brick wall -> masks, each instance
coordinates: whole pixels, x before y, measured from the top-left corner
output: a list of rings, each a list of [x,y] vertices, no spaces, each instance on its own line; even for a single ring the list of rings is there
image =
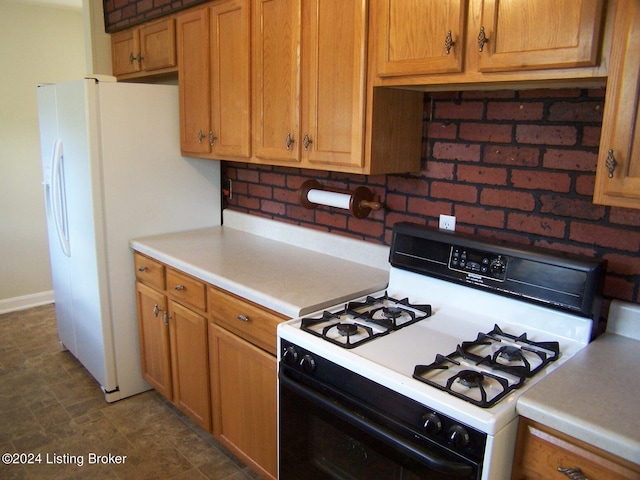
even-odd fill
[[[108,34],[150,20],[209,0],[103,0],[103,5],[105,21],[105,30]]]
[[[389,245],[392,224],[404,220],[437,226],[440,213],[457,216],[457,230],[533,245],[608,259],[605,296],[640,303],[640,211],[594,205],[592,199],[605,89],[561,89],[552,90],[439,93],[425,96],[425,138],[421,171],[415,174],[376,176],[364,176],[224,162],[224,172],[233,182],[233,198],[227,201],[227,208]],[[295,190],[309,177],[342,188],[353,189],[360,185],[367,185],[386,205],[385,211],[373,212],[365,219],[356,219],[343,210],[326,207],[308,210],[299,205]]]

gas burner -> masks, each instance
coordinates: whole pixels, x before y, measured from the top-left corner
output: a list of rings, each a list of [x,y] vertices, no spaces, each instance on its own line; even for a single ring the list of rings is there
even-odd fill
[[[364,301],[350,302],[340,312],[325,312],[318,318],[304,318],[301,322],[301,329],[345,348],[353,348],[363,343],[387,334],[431,316],[431,305],[412,305],[407,298],[400,300],[392,298],[386,293],[379,297],[367,296]]]
[[[535,342],[528,340],[526,334],[516,336],[505,333],[496,324],[490,333],[479,333],[476,340],[457,345],[456,351],[446,356],[436,354],[436,360],[431,365],[416,365],[412,377],[484,408],[493,406],[511,391],[521,387],[527,379],[559,357],[559,346],[557,342]]]
[[[500,358],[502,358],[509,362],[523,361],[524,356],[521,349],[517,347],[513,346],[504,346],[497,350],[494,355],[493,361],[496,361]]]
[[[484,381],[484,375],[479,372],[471,370],[462,370],[458,375],[458,379],[461,384],[467,387],[472,388],[477,388],[481,386]]]
[[[342,323],[338,323],[336,327],[339,333],[344,336],[349,336],[354,334],[357,333],[358,329],[357,325],[353,324]]]
[[[387,307],[383,307],[382,310],[382,315],[387,318],[392,319],[398,318],[403,314],[403,310],[398,307],[391,306]]]

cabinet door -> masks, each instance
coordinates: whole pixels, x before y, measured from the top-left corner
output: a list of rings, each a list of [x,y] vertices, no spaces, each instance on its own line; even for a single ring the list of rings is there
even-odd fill
[[[160,21],[141,26],[139,30],[141,61],[141,68],[145,71],[152,71],[165,68],[176,67],[175,30],[175,21],[173,17]]]
[[[251,125],[250,104],[250,17],[249,0],[230,0],[214,4],[210,11],[211,45],[211,122],[212,130],[210,138],[214,155],[248,158],[250,154]]]
[[[287,161],[294,163],[299,161],[299,146],[301,142],[299,135],[299,114],[300,74],[299,53],[301,10],[301,0],[254,0],[253,45],[253,152],[258,162],[271,159]]]
[[[415,75],[437,73],[453,73],[462,71],[465,36],[466,14],[466,2],[461,0],[439,0],[435,1],[415,0],[396,1],[392,0],[377,0],[375,4],[377,9],[377,25],[375,26],[378,37],[377,52],[377,75],[382,76]],[[450,33],[451,42],[455,43],[448,51],[446,43]]]
[[[343,2],[323,2],[319,0],[305,2],[303,21],[303,101],[301,141],[303,158],[312,164],[341,165],[361,167],[363,163],[363,143],[365,96],[367,2],[363,0]]]
[[[276,395],[276,358],[269,354],[210,322],[209,327],[209,344],[212,378],[212,399],[214,410],[214,433],[217,438],[265,478],[276,479],[277,469],[277,418]]]
[[[172,401],[172,382],[168,320],[165,322],[165,314],[167,307],[166,297],[161,293],[139,282],[136,282],[136,290],[140,344],[142,371],[143,377],[149,384],[168,399]]]
[[[210,402],[207,324],[206,318],[175,302],[170,300],[169,305],[171,349],[171,356],[173,380],[174,403],[201,427],[207,431],[211,431],[211,413]]]
[[[640,121],[637,116],[640,105],[640,31],[640,3],[632,1],[619,2],[615,25],[611,59],[604,111],[594,197],[594,203],[633,208],[640,208]]]
[[[592,66],[596,65],[599,48],[600,31],[603,21],[603,0],[484,0],[481,13],[481,24],[487,41],[479,55],[479,70],[484,72]]]
[[[186,154],[205,154],[210,152],[210,145],[208,134],[210,129],[209,48],[209,17],[207,9],[200,9],[182,14],[177,17],[177,36],[179,75],[180,119],[181,151]]]
[[[117,32],[111,35],[112,59],[113,76],[117,76],[132,73],[140,71],[141,67],[137,57],[140,51],[139,44],[139,31],[135,28],[130,29]]]

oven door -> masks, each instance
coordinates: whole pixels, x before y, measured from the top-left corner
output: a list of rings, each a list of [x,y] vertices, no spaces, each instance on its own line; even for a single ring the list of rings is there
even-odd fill
[[[279,373],[279,480],[308,479],[367,480],[378,478],[403,480],[418,479],[480,479],[481,469],[478,464],[436,445],[431,445],[408,428],[340,391],[309,378],[281,363]]]

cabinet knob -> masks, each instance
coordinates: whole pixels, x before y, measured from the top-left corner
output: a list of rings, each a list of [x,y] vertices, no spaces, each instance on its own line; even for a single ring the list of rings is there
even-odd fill
[[[478,37],[478,46],[479,52],[482,52],[485,44],[489,41],[486,36],[484,27],[481,27],[480,30]]]
[[[170,325],[169,324],[169,319],[171,318],[165,310],[163,313],[163,321],[166,326]]]
[[[158,317],[158,315],[160,311],[160,310],[157,304],[155,304],[153,310],[153,314],[154,312],[155,317]]]
[[[304,150],[307,151],[309,150],[309,146],[313,143],[308,134],[309,133],[305,133],[303,140]]]
[[[450,29],[447,33],[445,40],[445,51],[446,55],[449,55],[452,47],[456,44],[452,39],[452,33]]]
[[[179,284],[174,287],[174,290],[179,291],[183,291],[187,288],[184,285],[180,284]]]
[[[130,64],[134,64],[133,63],[136,59],[136,57],[132,54],[134,53],[130,53],[130,57],[129,58]]]
[[[607,169],[609,178],[613,178],[613,174],[615,169],[617,165],[617,161],[615,160],[614,151],[611,149],[609,149],[605,165]]]
[[[247,322],[249,321],[249,317],[246,315],[241,314],[236,317],[237,319],[243,322]]]
[[[148,267],[144,266],[140,266],[138,269],[139,272],[144,272],[148,270]]]
[[[565,475],[572,480],[588,480],[584,475],[580,468],[569,468],[557,467],[557,470]]]
[[[199,141],[197,142],[201,144],[205,136],[202,130],[203,129],[200,129],[197,135],[198,140]]]
[[[294,142],[290,132],[287,132],[287,134],[285,140],[285,146],[287,150],[290,150]]]
[[[212,147],[214,143],[217,139],[218,138],[214,135],[213,131],[210,130],[209,133],[209,142]]]

